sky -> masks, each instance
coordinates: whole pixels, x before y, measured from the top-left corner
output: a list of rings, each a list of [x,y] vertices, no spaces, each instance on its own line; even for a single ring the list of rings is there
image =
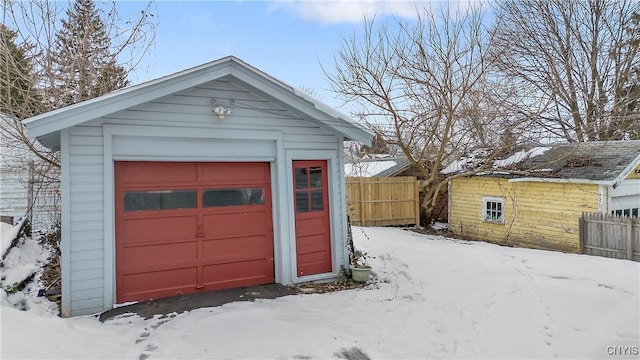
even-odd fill
[[[434,3],[419,1],[206,1],[183,2],[183,1],[160,1],[155,2],[155,13],[158,21],[154,44],[131,78],[135,84],[218,59],[228,55],[233,55],[294,87],[313,91],[313,95],[331,106],[339,107],[342,103],[335,99],[322,68],[333,72],[335,59],[344,38],[362,33],[364,15],[373,16],[380,20],[389,19],[393,16],[404,18],[415,18],[416,8]],[[123,16],[145,7],[143,2],[117,2],[119,10]]]
[[[345,39],[361,37],[364,31],[364,18],[375,19],[378,24],[383,23],[393,29],[396,19],[408,20],[417,18],[418,12],[426,8],[436,9],[445,4],[453,8],[466,8],[482,0],[438,1],[416,0],[320,0],[304,1],[294,0],[256,1],[235,0],[219,1],[209,0],[197,1],[155,0],[151,5],[152,21],[156,23],[152,45],[128,78],[135,84],[154,79],[231,55],[294,87],[307,91],[329,105],[348,113],[332,91],[325,71],[335,73],[335,61]],[[111,5],[115,3],[120,19],[137,21],[140,14],[149,4],[149,0],[111,1],[95,0],[105,16],[111,9]],[[75,0],[59,0],[53,3],[58,21],[65,17],[64,9]],[[15,9],[38,9],[37,2],[24,2]],[[131,57],[126,50],[120,61],[127,64]],[[33,34],[27,30],[22,34],[32,38]],[[4,7],[0,7],[0,15],[4,19]],[[117,40],[113,40],[112,47],[122,43]],[[25,29],[36,29],[39,25],[33,25]],[[124,24],[123,29],[131,28],[130,24]],[[132,58],[139,59],[139,53]]]

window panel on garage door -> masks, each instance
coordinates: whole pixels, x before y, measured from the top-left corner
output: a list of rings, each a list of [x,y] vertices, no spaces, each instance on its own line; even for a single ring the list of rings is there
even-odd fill
[[[264,196],[265,190],[264,188],[235,188],[231,189],[207,189],[203,191],[203,207],[237,206],[250,205],[259,205],[264,204],[265,198]]]
[[[197,208],[197,192],[194,188],[193,190],[164,190],[146,191],[124,192],[124,211],[161,210],[176,209],[193,208]]]

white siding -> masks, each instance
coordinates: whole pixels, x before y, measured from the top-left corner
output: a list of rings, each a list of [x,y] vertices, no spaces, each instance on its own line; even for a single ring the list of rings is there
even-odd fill
[[[611,211],[629,209],[636,208],[640,208],[640,179],[625,179],[614,189],[610,186],[609,193],[610,198],[609,209]]]
[[[5,134],[0,134],[0,215],[12,216],[14,221],[27,215],[30,205],[30,201],[33,201],[32,228],[36,230],[45,231],[51,228],[59,217],[59,199],[58,192],[59,182],[46,180],[38,176],[31,168],[30,160],[37,166],[41,164],[25,145],[15,141],[11,141]],[[49,175],[53,177],[57,176],[57,170],[51,170]],[[31,185],[29,183],[31,171],[33,177]],[[29,195],[30,187],[33,193],[31,200]]]

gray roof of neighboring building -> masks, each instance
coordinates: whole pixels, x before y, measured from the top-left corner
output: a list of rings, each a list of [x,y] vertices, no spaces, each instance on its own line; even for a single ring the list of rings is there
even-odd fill
[[[637,165],[640,158],[640,140],[630,141],[588,142],[582,143],[558,144],[552,145],[549,150],[538,156],[527,158],[516,165],[519,170],[533,169],[550,169],[547,176],[568,179],[585,179],[597,181],[613,181],[623,173],[631,171]]]
[[[560,143],[537,146],[530,146],[511,153],[500,160],[495,160],[489,166],[476,156],[466,164],[457,164],[455,170],[447,173],[460,173],[472,170],[473,166],[481,166],[486,170],[476,175],[498,176],[523,181],[538,179],[544,179],[551,180],[556,179],[589,182],[615,186],[640,164],[640,140],[622,140],[620,141],[610,141],[575,143]]]
[[[400,156],[393,159],[397,164],[390,168],[386,169],[375,175],[375,176],[380,177],[392,177],[397,175],[405,171],[410,168],[410,162],[405,156]]]

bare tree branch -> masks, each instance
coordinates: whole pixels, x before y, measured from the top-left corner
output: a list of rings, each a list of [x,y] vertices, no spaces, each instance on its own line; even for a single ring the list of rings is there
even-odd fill
[[[612,140],[637,138],[638,109],[631,105],[637,103],[640,95],[633,85],[638,80],[633,78],[640,65],[640,28],[634,18],[640,14],[640,3],[632,0],[611,1],[607,0],[577,1],[545,0],[504,0],[496,4],[496,16],[500,20],[493,29],[493,39],[501,56],[495,58],[494,69],[537,90],[536,97],[531,97],[529,102],[541,101],[549,106],[543,114],[529,113],[535,124],[550,133],[570,141]],[[526,105],[521,111],[527,112]]]
[[[342,48],[336,57],[333,72],[325,71],[334,91],[345,101],[359,106],[362,110],[355,115],[378,129],[388,143],[397,146],[415,168],[420,170],[424,178],[425,199],[422,205],[424,214],[429,218],[434,210],[437,198],[447,180],[439,171],[454,158],[477,146],[500,147],[502,139],[494,134],[500,132],[497,123],[511,117],[497,115],[488,111],[492,102],[505,99],[496,92],[492,97],[484,90],[491,81],[488,72],[488,51],[491,46],[488,35],[483,26],[481,8],[452,11],[448,5],[435,12],[428,8],[418,10],[418,19],[414,23],[395,18],[392,26],[366,18],[363,35],[343,39]]]

